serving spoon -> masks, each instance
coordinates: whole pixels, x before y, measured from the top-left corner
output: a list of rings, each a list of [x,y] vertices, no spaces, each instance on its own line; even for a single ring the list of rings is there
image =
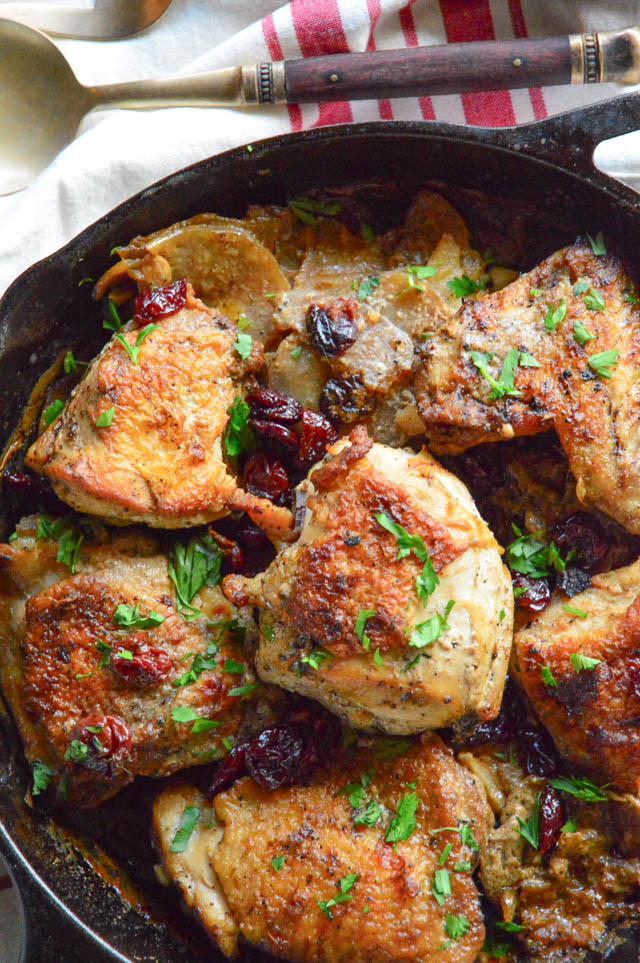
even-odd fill
[[[29,3],[0,3],[0,17],[14,19],[54,35],[89,40],[105,40],[121,38],[137,34],[151,25],[165,12],[172,0],[95,0],[94,6],[85,8]]]
[[[149,108],[176,106],[248,106],[340,100],[397,97],[560,84],[617,81],[625,83],[640,83],[640,27],[616,32],[504,41],[470,43],[344,54],[219,69],[199,74],[90,87],[81,85],[58,47],[44,34],[15,21],[0,19],[0,195],[24,189],[74,137],[82,118],[91,110],[114,107]]]

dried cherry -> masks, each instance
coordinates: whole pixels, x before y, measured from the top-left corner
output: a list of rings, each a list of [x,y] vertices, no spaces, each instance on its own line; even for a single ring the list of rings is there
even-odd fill
[[[311,345],[325,357],[335,357],[341,355],[356,341],[358,334],[356,319],[358,308],[358,302],[352,298],[339,298],[327,305],[311,304],[308,309],[306,316],[306,329]]]
[[[287,724],[265,730],[250,743],[246,755],[246,769],[255,781],[264,788],[272,790],[296,782],[298,768],[304,747],[304,736],[292,726]]]
[[[20,471],[13,472],[7,471],[1,474],[1,483],[2,503],[12,516],[20,517],[33,514],[34,510],[39,509],[56,514],[60,512],[62,505],[41,477]]]
[[[251,418],[250,423],[256,434],[262,437],[265,441],[270,442],[289,450],[298,452],[299,444],[299,436],[290,428],[277,422],[264,419]]]
[[[541,793],[539,809],[539,851],[545,856],[549,854],[557,847],[560,836],[560,831],[566,820],[565,808],[561,796],[552,785],[548,784]]]
[[[151,321],[172,314],[185,306],[187,298],[187,282],[183,279],[171,283],[163,287],[151,289],[142,293],[135,299],[134,308],[134,317],[140,321]]]
[[[320,410],[333,421],[342,424],[349,424],[371,413],[375,407],[375,399],[366,387],[360,375],[353,375],[340,378],[334,378],[327,381],[321,393],[320,402]]]
[[[532,775],[551,776],[559,770],[560,762],[554,743],[546,730],[539,726],[529,717],[524,722],[521,726],[518,733],[518,739],[520,747],[520,762],[527,773]]]
[[[606,564],[611,542],[611,537],[602,523],[595,517],[585,512],[578,512],[557,525],[553,540],[565,558],[573,550],[573,562],[590,574],[594,574],[603,570]]]
[[[282,461],[270,453],[258,451],[249,456],[244,467],[244,478],[247,489],[253,494],[274,500],[289,490],[290,484],[287,470]]]
[[[302,428],[299,451],[300,460],[306,465],[314,464],[324,456],[327,446],[335,442],[338,437],[337,431],[328,419],[324,415],[309,409],[304,409],[302,416]]]
[[[246,394],[246,400],[250,407],[252,417],[280,422],[292,425],[298,422],[302,416],[303,408],[301,404],[290,396],[267,387],[257,387]]]
[[[111,667],[116,675],[126,683],[134,688],[147,689],[152,688],[160,684],[168,676],[171,671],[173,663],[171,657],[165,650],[151,646],[147,642],[148,634],[143,632],[126,640],[126,644],[119,648],[114,648],[110,661]]]
[[[548,578],[536,578],[518,573],[514,573],[512,578],[514,589],[524,589],[516,595],[516,600],[519,605],[532,611],[537,612],[543,611],[551,599],[551,586]]]
[[[245,771],[245,759],[249,743],[245,743],[231,749],[220,765],[208,789],[208,793],[211,797],[230,788],[233,783],[243,775]]]
[[[95,715],[86,717],[79,722],[77,728],[77,739],[89,748],[89,752],[84,763],[90,767],[92,763],[108,760],[112,761],[131,751],[132,744],[130,731],[124,720],[117,716],[104,716]]]

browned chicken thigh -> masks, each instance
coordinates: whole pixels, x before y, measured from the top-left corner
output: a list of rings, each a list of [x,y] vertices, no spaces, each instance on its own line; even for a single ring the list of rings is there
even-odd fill
[[[640,476],[636,425],[640,408],[640,385],[637,374],[640,357],[640,313],[632,282],[615,256],[594,253],[589,243],[579,242],[550,256],[532,271],[500,291],[467,304],[428,341],[415,382],[415,394],[433,451],[454,453],[484,441],[509,439],[517,435],[530,435],[555,427],[577,482],[579,500],[606,512],[633,532],[640,532]]]

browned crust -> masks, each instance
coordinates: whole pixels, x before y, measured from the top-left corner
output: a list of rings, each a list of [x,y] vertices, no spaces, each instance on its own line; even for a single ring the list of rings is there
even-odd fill
[[[349,436],[350,445],[341,449],[340,453],[323,464],[310,475],[310,479],[317,491],[326,491],[332,488],[340,477],[347,474],[351,466],[366,456],[373,446],[373,442],[369,436],[366,427],[358,424],[351,432]]]

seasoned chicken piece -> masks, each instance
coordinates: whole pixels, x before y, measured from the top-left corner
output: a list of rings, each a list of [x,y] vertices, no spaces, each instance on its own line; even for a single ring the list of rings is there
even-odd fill
[[[243,221],[205,213],[177,223],[146,237],[136,237],[127,245],[116,250],[120,261],[107,271],[95,286],[96,297],[101,298],[115,285],[114,297],[118,300],[118,288],[128,281],[134,281],[140,291],[161,286],[180,279],[187,279],[193,286],[196,294],[206,304],[217,309],[235,321],[241,314],[251,321],[251,333],[259,341],[266,342],[273,334],[273,294],[288,290],[289,284],[272,253],[260,242]],[[126,297],[130,293],[125,285],[120,297]]]
[[[26,464],[49,477],[57,495],[76,509],[122,524],[142,522],[153,527],[172,528],[199,525],[235,510],[246,511],[266,529],[287,530],[291,520],[289,512],[239,489],[223,458],[223,438],[229,422],[229,409],[242,391],[243,375],[259,366],[262,352],[255,344],[249,359],[243,364],[234,348],[237,332],[228,320],[196,299],[187,285],[185,306],[158,319],[157,324],[144,325],[139,317],[113,337],[90,367],[63,411],[29,450]]]
[[[552,736],[559,752],[574,766],[599,781],[636,794],[640,792],[640,599],[640,561],[624,568],[592,577],[591,587],[571,599],[569,607],[558,598],[540,616],[516,633],[514,645],[514,670],[534,709]]]
[[[315,698],[357,727],[376,727],[391,733],[408,733],[447,725],[469,712],[487,720],[498,713],[511,643],[513,606],[511,580],[500,559],[500,549],[478,513],[464,485],[435,462],[425,450],[418,455],[372,443],[362,426],[332,448],[322,467],[314,469],[300,491],[306,495],[306,512],[299,541],[281,551],[265,572],[252,579],[229,575],[224,590],[235,603],[259,605],[261,612],[257,670],[263,678]]]
[[[19,728],[29,762],[47,765],[60,797],[80,806],[93,806],[118,791],[138,774],[160,776],[225,755],[224,740],[236,738],[245,722],[247,702],[233,687],[254,686],[250,655],[240,640],[253,625],[249,612],[237,612],[214,583],[219,577],[220,556],[210,538],[192,543],[181,566],[175,557],[171,564],[184,594],[185,578],[202,587],[192,603],[204,613],[187,621],[180,612],[167,560],[152,538],[126,534],[105,542],[85,541],[71,522],[32,518],[20,522],[17,539],[0,547],[0,674],[3,691]],[[205,566],[211,588],[198,581],[193,566]],[[252,713],[256,698],[265,699],[268,691],[261,688],[252,699]]]
[[[492,817],[475,779],[457,763],[438,737],[426,737],[399,757],[389,758],[387,745],[354,746],[327,771],[317,770],[310,784],[267,791],[247,776],[209,803],[191,786],[167,790],[157,799],[154,812],[154,831],[166,873],[180,885],[186,903],[228,957],[237,953],[236,936],[278,957],[298,963],[330,963],[348,958],[358,962],[435,961],[446,963],[474,963],[484,937],[482,913],[471,873]],[[186,849],[173,853],[170,846],[185,815],[198,818]]]
[[[454,453],[484,441],[509,439],[517,435],[532,435],[554,426],[575,475],[579,500],[606,512],[634,532],[640,532],[640,477],[636,426],[640,401],[640,386],[636,375],[640,353],[640,309],[633,298],[633,285],[619,261],[611,255],[596,256],[589,245],[579,242],[552,255],[539,266],[499,292],[468,304],[425,345],[424,362],[415,379],[415,395],[433,450]]]

